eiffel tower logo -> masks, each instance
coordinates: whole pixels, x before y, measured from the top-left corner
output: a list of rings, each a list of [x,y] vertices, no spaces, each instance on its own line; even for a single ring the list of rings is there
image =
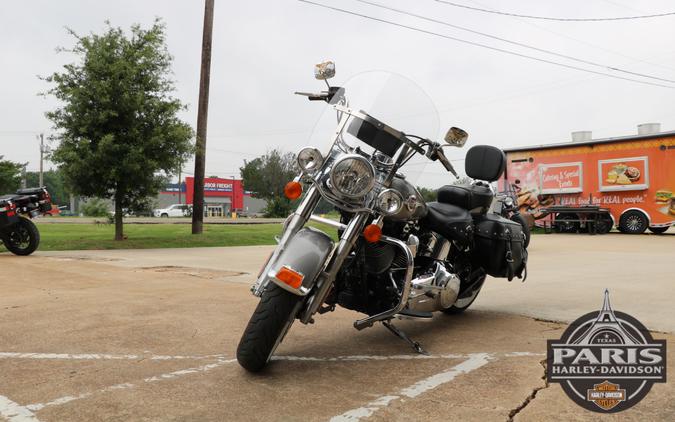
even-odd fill
[[[610,305],[609,294],[607,288],[604,293],[604,298],[603,305],[596,319],[584,333],[571,344],[580,345],[639,345],[644,343],[638,340],[630,333],[623,326],[616,317]]]

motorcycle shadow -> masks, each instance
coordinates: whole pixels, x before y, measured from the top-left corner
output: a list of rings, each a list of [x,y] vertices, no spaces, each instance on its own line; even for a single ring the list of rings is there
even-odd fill
[[[517,333],[513,325],[516,318],[527,320],[522,317],[486,311],[468,311],[458,315],[436,314],[432,320],[393,320],[392,323],[414,341],[418,342],[430,355],[460,354],[499,351],[503,350],[505,342],[512,344]],[[344,317],[338,321],[319,321],[307,330],[294,328],[277,351],[278,360],[293,358],[316,358],[322,360],[338,360],[356,356],[372,356],[417,355],[410,344],[397,337],[379,323],[368,329],[357,331],[350,325],[345,324]]]

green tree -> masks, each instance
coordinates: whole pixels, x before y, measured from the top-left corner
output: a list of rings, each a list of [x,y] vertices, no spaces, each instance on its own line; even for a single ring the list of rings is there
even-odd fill
[[[109,205],[104,200],[97,198],[91,198],[85,202],[81,206],[81,211],[84,216],[89,217],[105,217],[110,214]]]
[[[13,162],[8,160],[4,160],[2,155],[0,155],[0,194],[7,193],[13,193],[20,187],[21,179],[21,171],[23,167],[22,164]]]
[[[115,206],[115,240],[123,240],[123,208],[132,208],[149,197],[155,196],[162,186],[163,175],[173,174],[187,158],[192,149],[192,128],[178,118],[177,113],[186,108],[179,100],[173,97],[174,84],[170,77],[171,57],[165,45],[164,25],[158,20],[148,29],[143,29],[138,25],[133,25],[128,35],[120,28],[108,27],[104,33],[81,36],[70,30],[75,39],[75,46],[68,51],[78,56],[77,62],[65,65],[62,72],[56,72],[44,79],[53,85],[48,92],[61,102],[62,107],[46,114],[59,132],[55,138],[61,141],[50,158],[62,170],[66,183],[76,194],[88,197],[111,198]]]
[[[62,171],[58,170],[51,170],[43,172],[43,184],[45,185],[51,196],[53,203],[57,205],[65,205],[69,204],[69,193],[65,187]],[[26,175],[27,186],[32,187],[37,187],[39,184],[39,172],[27,172]]]
[[[424,201],[427,202],[433,202],[437,200],[437,190],[432,189],[418,186],[417,188],[420,193],[422,196]]]
[[[240,169],[245,190],[253,192],[253,196],[267,201],[265,213],[269,217],[284,217],[290,213],[294,206],[284,195],[284,186],[296,176],[298,172],[295,160],[295,155],[291,153],[284,153],[277,149],[273,149],[262,156],[246,162]]]

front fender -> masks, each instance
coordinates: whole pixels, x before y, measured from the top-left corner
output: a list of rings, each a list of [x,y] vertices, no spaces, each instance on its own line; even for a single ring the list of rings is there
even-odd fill
[[[306,296],[310,291],[316,282],[319,273],[323,270],[325,263],[333,249],[334,244],[331,238],[326,234],[319,230],[309,227],[305,227],[296,233],[285,247],[283,251],[267,273],[268,280],[276,284],[282,288],[295,294],[301,296]],[[298,288],[294,288],[276,278],[276,275],[279,271],[284,266],[303,275],[302,285]]]

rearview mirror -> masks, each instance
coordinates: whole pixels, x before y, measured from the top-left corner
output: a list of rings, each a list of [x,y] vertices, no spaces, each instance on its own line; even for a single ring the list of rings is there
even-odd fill
[[[324,61],[324,62],[316,64],[314,70],[314,74],[316,79],[321,80],[326,80],[332,78],[335,74],[335,66],[334,62],[330,61]]]
[[[455,127],[451,127],[446,134],[444,138],[445,142],[450,145],[458,147],[462,147],[466,142],[469,136],[467,132],[459,128]]]

